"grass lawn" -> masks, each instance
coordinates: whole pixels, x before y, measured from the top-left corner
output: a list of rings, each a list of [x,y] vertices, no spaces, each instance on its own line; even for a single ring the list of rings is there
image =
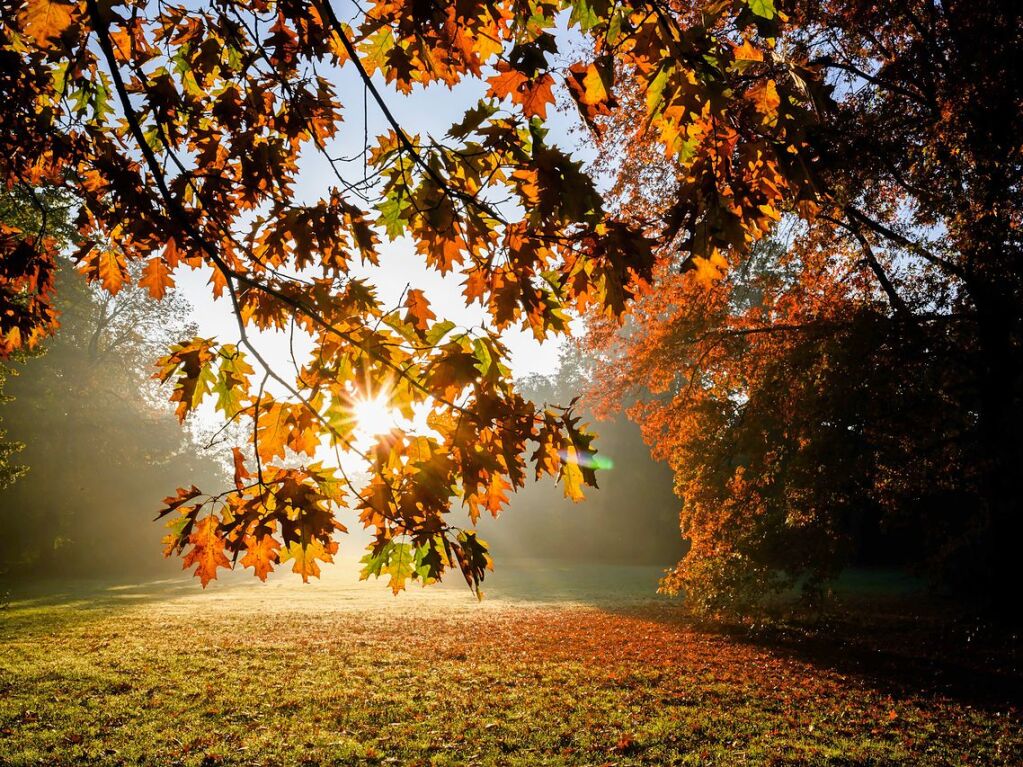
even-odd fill
[[[0,764],[316,765],[711,765],[1023,765],[1023,728],[1015,638],[997,646],[997,661],[985,637],[895,616],[880,645],[870,631],[808,632],[726,632],[696,626],[682,615],[679,603],[651,597],[657,571],[623,568],[593,571],[544,565],[526,569],[497,582],[483,604],[458,587],[416,589],[393,599],[383,583],[355,584],[352,568],[341,567],[309,587],[285,577],[265,585],[233,577],[201,593],[195,583],[179,579],[130,585],[56,582],[10,588],[10,605],[0,613]]]

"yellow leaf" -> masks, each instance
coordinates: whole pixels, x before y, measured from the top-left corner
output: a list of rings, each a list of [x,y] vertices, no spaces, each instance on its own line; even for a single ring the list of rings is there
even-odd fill
[[[336,31],[331,33],[328,41],[328,45],[332,54],[336,58],[334,62],[335,66],[342,66],[348,61],[349,55],[340,35]],[[341,26],[346,36],[351,40],[351,31],[348,25],[343,23]]]
[[[289,560],[294,560],[292,572],[300,574],[304,582],[308,582],[310,576],[319,577],[321,572],[317,560],[325,562],[333,562],[332,554],[322,544],[319,540],[313,539],[304,547],[299,541],[292,541],[285,554],[280,557],[280,562],[283,563]]]
[[[580,96],[580,101],[585,104],[592,105],[600,104],[607,100],[608,96],[607,90],[600,72],[596,65],[591,63],[588,67],[582,79],[582,92]]]
[[[561,472],[561,477],[564,484],[564,496],[576,502],[584,500],[584,495],[582,491],[583,475],[578,462],[578,456],[575,448],[570,446],[565,452]]]

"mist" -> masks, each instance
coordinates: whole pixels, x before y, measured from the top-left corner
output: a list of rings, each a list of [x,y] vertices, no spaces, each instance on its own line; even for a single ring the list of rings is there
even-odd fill
[[[192,330],[187,323],[188,304],[178,297],[155,303],[139,288],[126,288],[113,297],[86,285],[83,277],[66,265],[58,278],[62,327],[42,351],[7,365],[0,422],[13,449],[7,459],[14,480],[0,493],[0,570],[16,574],[89,576],[179,572],[181,565],[161,558],[162,526],[153,521],[160,499],[180,484],[221,485],[228,479],[219,462],[197,446],[197,436],[178,423],[152,375],[152,361],[164,346]]]
[[[113,297],[86,285],[84,278],[68,265],[58,278],[62,327],[42,352],[7,365],[0,416],[12,480],[0,493],[0,570],[38,576],[72,575],[77,577],[169,575],[181,573],[180,560],[161,557],[162,524],[153,520],[161,499],[181,485],[220,490],[231,482],[223,461],[224,445],[205,451],[199,433],[178,423],[158,382],[152,378],[152,361],[170,344],[193,333],[188,303],[178,295],[157,303],[139,288],[126,288]],[[499,563],[521,567],[526,560],[548,560],[578,564],[671,566],[684,551],[678,529],[678,505],[669,468],[652,461],[636,426],[623,419],[597,423],[583,405],[579,413],[599,435],[596,444],[604,469],[598,471],[599,489],[588,489],[586,501],[572,504],[552,480],[532,481],[515,493],[499,519],[481,518],[479,528]],[[559,371],[551,376],[534,375],[521,382],[525,397],[555,405],[570,402],[584,385],[579,360],[565,354]],[[369,539],[351,513],[345,521],[352,532],[341,540],[341,555],[346,561],[360,558]]]
[[[586,488],[586,500],[576,503],[564,498],[562,489],[549,476],[539,481],[527,480],[526,486],[511,496],[508,508],[496,519],[483,517],[478,526],[498,560],[538,558],[592,564],[672,566],[686,551],[679,529],[678,515],[680,500],[674,495],[672,470],[651,458],[638,427],[622,415],[610,420],[597,420],[582,398],[575,411],[597,436],[594,443],[601,468],[597,472],[599,489]],[[572,353],[565,353],[558,373],[548,377],[534,376],[522,381],[523,395],[539,403],[567,404],[580,394],[586,385],[580,359]]]

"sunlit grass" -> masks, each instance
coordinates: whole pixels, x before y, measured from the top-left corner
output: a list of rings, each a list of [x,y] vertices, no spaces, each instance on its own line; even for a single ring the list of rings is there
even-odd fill
[[[1018,764],[1023,744],[1018,713],[975,706],[929,692],[903,692],[768,648],[697,630],[679,616],[677,603],[648,598],[654,571],[627,568],[581,569],[549,565],[524,568],[494,584],[482,605],[462,588],[416,589],[393,600],[378,583],[356,584],[353,565],[348,562],[314,587],[281,578],[264,587],[236,577],[200,593],[190,581],[79,586],[67,582],[15,593],[3,619],[0,659],[0,764],[328,765],[335,764],[470,765],[857,764]]]

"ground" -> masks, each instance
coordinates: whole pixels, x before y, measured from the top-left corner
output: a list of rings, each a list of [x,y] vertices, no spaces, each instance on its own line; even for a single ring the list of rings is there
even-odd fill
[[[51,582],[0,586],[11,593],[0,618],[0,764],[314,765],[1023,765],[1023,726],[1015,638],[923,622],[894,611],[880,644],[865,632],[828,623],[828,630],[730,629],[695,624],[676,601],[652,597],[657,572],[639,568],[573,568],[536,564],[498,582],[481,604],[459,587],[417,589],[393,599],[382,583],[359,584],[345,567],[308,587],[284,577],[266,584],[233,578],[200,592],[196,584],[178,579],[130,584]]]

